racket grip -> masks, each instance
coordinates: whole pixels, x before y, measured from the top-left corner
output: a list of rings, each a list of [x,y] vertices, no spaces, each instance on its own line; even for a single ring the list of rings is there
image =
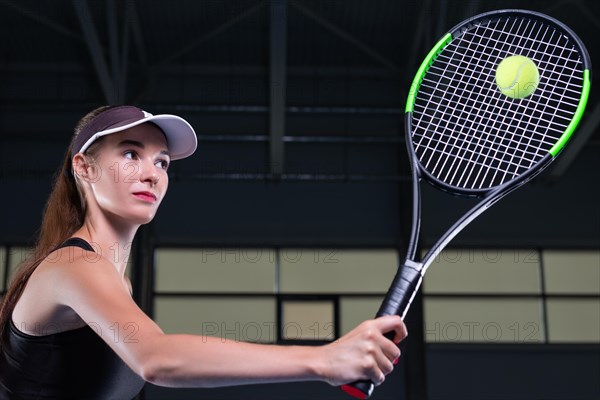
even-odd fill
[[[398,315],[404,318],[416,293],[420,286],[422,281],[422,264],[407,260],[396,274],[392,283],[389,288],[377,314],[377,317],[388,315]]]
[[[376,316],[379,317],[387,315],[400,315],[403,319],[408,309],[411,302],[422,281],[421,269],[422,265],[411,261],[407,260],[397,273]],[[372,395],[374,388],[374,383],[369,380],[362,380],[341,386],[342,390],[352,396],[359,399],[367,399]],[[394,337],[394,332],[388,332],[383,335],[392,341]]]

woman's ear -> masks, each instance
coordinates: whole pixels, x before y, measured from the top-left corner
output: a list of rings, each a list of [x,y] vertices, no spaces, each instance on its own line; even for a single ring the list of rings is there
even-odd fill
[[[74,177],[90,183],[97,181],[97,175],[96,169],[93,163],[90,158],[81,153],[77,153],[73,158],[72,163],[72,169]]]

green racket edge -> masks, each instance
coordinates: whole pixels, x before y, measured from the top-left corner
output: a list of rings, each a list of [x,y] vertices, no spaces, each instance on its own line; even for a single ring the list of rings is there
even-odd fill
[[[555,144],[549,151],[552,156],[555,158],[564,147],[569,140],[579,123],[582,117],[587,104],[591,85],[590,74],[589,69],[585,69],[583,75],[583,84],[582,91],[578,106],[572,119],[565,131]]]
[[[420,66],[410,87],[409,93],[406,104],[405,113],[412,112],[414,109],[415,97],[418,91],[425,73],[429,68],[443,48],[452,40],[452,33],[448,33],[444,36],[443,36],[427,55],[424,60]]]

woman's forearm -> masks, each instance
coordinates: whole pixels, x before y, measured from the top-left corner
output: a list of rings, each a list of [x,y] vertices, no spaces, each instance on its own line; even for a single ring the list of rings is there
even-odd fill
[[[406,336],[406,329],[399,316],[386,316],[364,322],[334,342],[320,346],[284,346],[241,342],[212,337],[185,335],[153,335],[138,343],[127,346],[137,355],[130,357],[131,365],[146,381],[162,386],[185,387],[212,387],[248,384],[317,380],[324,381],[335,386],[367,378],[376,384],[381,384],[393,369],[393,361],[401,355],[396,344]],[[393,342],[383,335],[387,332],[394,332]],[[138,344],[144,348],[131,349]]]
[[[213,387],[260,383],[266,383],[311,380],[325,380],[327,362],[323,359],[320,348],[311,346],[281,346],[240,342],[212,337],[185,335],[164,335],[152,344],[156,350],[144,363],[143,378],[151,383],[162,386],[187,387]]]

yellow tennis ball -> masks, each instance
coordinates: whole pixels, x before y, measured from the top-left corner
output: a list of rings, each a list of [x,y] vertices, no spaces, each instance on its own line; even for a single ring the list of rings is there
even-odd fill
[[[533,61],[525,56],[517,55],[513,55],[502,60],[498,65],[496,71],[496,82],[498,87],[503,94],[514,99],[522,99],[532,94],[536,89],[539,83],[540,76],[537,67]]]

